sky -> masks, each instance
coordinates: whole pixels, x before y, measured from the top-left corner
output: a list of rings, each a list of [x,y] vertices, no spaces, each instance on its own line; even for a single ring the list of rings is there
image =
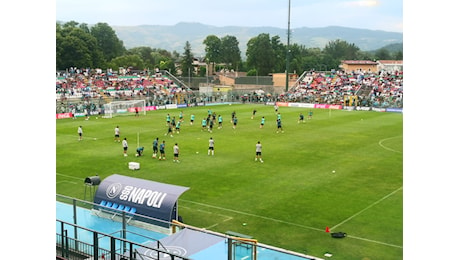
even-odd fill
[[[56,21],[74,21],[81,23],[92,24],[103,22],[111,26],[164,25],[174,25],[180,22],[195,22],[219,27],[226,26],[242,26],[253,27],[268,26],[288,29],[288,20],[290,20],[290,28],[308,27],[313,28],[331,26],[340,26],[363,29],[380,30],[395,32],[403,32],[403,0],[290,0],[290,19],[288,19],[289,9],[289,0],[233,0],[229,1],[199,0],[190,1],[186,0],[133,0],[129,1],[121,0],[104,1],[84,0],[56,0]],[[99,2],[104,2],[104,4],[94,4]]]

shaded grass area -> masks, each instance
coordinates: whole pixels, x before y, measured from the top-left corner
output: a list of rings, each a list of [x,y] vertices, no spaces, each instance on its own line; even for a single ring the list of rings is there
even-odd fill
[[[276,115],[272,106],[248,105],[225,105],[182,109],[185,117],[180,132],[172,137],[163,135],[167,132],[166,113],[178,118],[180,109],[151,111],[145,117],[123,116],[107,119],[64,119],[56,121],[56,193],[81,199],[85,197],[83,178],[98,174],[102,179],[114,173],[161,182],[190,187],[179,199],[179,212],[186,224],[222,232],[229,230],[252,235],[262,243],[321,257],[326,252],[332,253],[336,259],[402,259],[403,151],[402,114],[361,111],[345,111],[313,109],[313,119],[298,124],[298,117],[301,112],[306,116],[310,109],[280,107],[284,133],[276,133]],[[215,124],[213,132],[201,131],[201,121],[207,114],[208,109],[224,117],[223,129],[218,129]],[[155,137],[166,142],[167,161],[159,161],[151,158],[152,151],[151,144]],[[127,137],[129,144],[129,157],[123,157],[122,144],[113,141],[114,127],[120,125],[122,138]],[[344,239],[333,239],[325,231],[326,227],[347,233],[348,237]],[[256,141],[261,141],[264,163],[254,162]],[[172,163],[172,146],[177,142],[181,148],[180,163]],[[207,156],[208,141],[211,136],[215,141],[215,156]],[[134,157],[138,137],[140,146],[145,146],[145,154],[141,157]],[[130,161],[140,162],[141,168],[138,172],[127,169]],[[236,130],[231,127],[230,118],[234,110],[239,120]],[[85,140],[78,142],[77,129],[79,125],[83,126]],[[261,116],[267,119],[263,129],[259,129]],[[194,125],[190,125],[190,117],[192,113],[196,115]],[[251,119],[253,109],[257,110],[255,118]]]

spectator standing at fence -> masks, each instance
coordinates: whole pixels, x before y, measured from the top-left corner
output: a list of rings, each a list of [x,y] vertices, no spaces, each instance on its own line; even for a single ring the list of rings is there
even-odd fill
[[[124,156],[127,157],[128,155],[127,156],[128,145],[127,138],[125,137],[122,142]]]
[[[72,117],[75,121],[76,117],[76,111],[75,107],[73,108],[72,109]]]
[[[83,131],[82,126],[79,126],[77,131],[79,136],[79,141],[81,141],[83,137]]]

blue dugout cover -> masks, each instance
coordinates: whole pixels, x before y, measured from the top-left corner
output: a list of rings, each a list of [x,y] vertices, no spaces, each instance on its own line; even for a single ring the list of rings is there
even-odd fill
[[[166,221],[169,223],[164,223],[160,225],[170,227],[169,221],[178,220],[177,203],[178,199],[181,194],[190,188],[156,182],[117,174],[113,174],[105,178],[99,185],[94,197],[94,203],[99,204],[103,201],[114,203],[136,209],[134,213],[146,216]]]

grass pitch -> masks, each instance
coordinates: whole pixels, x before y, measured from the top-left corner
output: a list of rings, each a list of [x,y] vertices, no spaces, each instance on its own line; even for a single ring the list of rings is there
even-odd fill
[[[56,121],[56,193],[68,196],[85,199],[84,178],[98,174],[102,179],[113,174],[121,174],[191,188],[179,198],[179,213],[187,224],[224,233],[228,230],[251,235],[262,243],[306,254],[321,257],[327,252],[332,253],[335,259],[403,259],[403,115],[399,113],[389,113],[280,107],[284,133],[277,133],[276,114],[272,106],[249,104],[241,104],[152,111],[138,117],[130,116],[121,116],[110,119],[62,119]],[[215,124],[212,133],[201,130],[201,120],[206,117],[208,109],[223,116],[223,128],[219,130]],[[179,135],[166,136],[166,113],[179,118],[180,110],[185,114]],[[166,161],[161,161],[152,158],[152,141],[157,137],[166,143]],[[124,157],[121,143],[114,142],[114,128],[119,125],[122,139],[126,137],[129,144],[128,157]],[[263,163],[254,161],[256,142],[261,140]],[[348,236],[343,239],[335,239],[325,232],[326,226],[332,232],[346,232]],[[207,156],[209,137],[215,139],[215,156]],[[180,150],[179,163],[173,163],[173,143],[178,143]],[[145,147],[144,156],[134,157],[138,139],[140,146]],[[127,169],[130,161],[140,162],[140,170],[134,171]],[[236,129],[232,129],[231,114],[234,110],[239,120]],[[78,142],[77,127],[83,125],[83,140]],[[305,123],[298,123],[299,113],[305,114]],[[260,121],[263,115],[266,119],[265,127],[260,129]],[[190,125],[190,114],[195,114],[195,123]],[[313,119],[307,120],[309,110],[313,110]],[[255,117],[251,119],[253,109],[257,110]]]

